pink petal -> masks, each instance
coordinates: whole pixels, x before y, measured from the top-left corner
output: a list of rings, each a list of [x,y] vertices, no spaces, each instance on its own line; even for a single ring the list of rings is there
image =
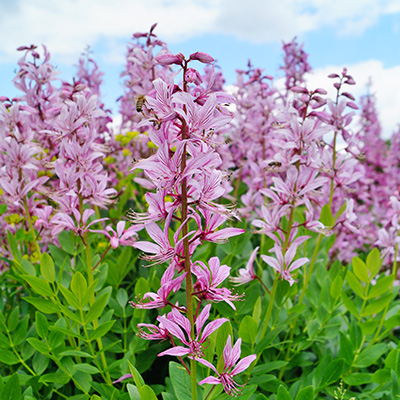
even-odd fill
[[[210,376],[200,381],[199,384],[200,385],[207,383],[207,384],[216,385],[222,383],[220,379],[215,377]],[[198,361],[200,361],[199,359]]]
[[[187,348],[181,346],[177,346],[172,348],[158,354],[158,357],[166,355],[175,356],[181,356],[186,355],[190,353],[190,350]]]
[[[204,342],[207,337],[211,334],[223,324],[228,321],[230,321],[226,318],[220,318],[207,324],[203,332],[201,337],[200,342]]]
[[[250,365],[257,357],[255,354],[254,355],[250,355],[246,357],[239,361],[237,365],[234,368],[231,373],[232,375],[236,375],[243,371],[247,369]]]

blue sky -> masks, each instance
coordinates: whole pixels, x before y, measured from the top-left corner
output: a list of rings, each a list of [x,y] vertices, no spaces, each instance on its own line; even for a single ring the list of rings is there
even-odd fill
[[[147,31],[154,22],[159,22],[155,33],[167,43],[172,53],[181,52],[187,55],[196,51],[204,51],[211,54],[222,68],[228,84],[234,83],[236,68],[245,68],[248,59],[271,75],[280,76],[279,66],[282,62],[282,40],[288,41],[295,36],[303,43],[314,71],[309,77],[310,87],[332,85],[325,75],[331,72],[340,72],[345,65],[358,83],[352,92],[359,96],[366,92],[366,84],[371,77],[373,83],[372,90],[377,96],[379,113],[384,129],[384,136],[388,138],[400,121],[400,0],[279,0],[158,0],[60,0],[52,2],[45,0],[0,0],[0,95],[13,96],[17,94],[11,82],[20,54],[15,50],[18,46],[34,43],[47,45],[52,55],[52,62],[62,71],[61,78],[69,79],[75,70],[73,66],[86,46],[91,45],[94,57],[105,74],[103,91],[105,104],[117,114],[118,110],[115,100],[123,93],[119,74],[123,68],[126,45],[135,31]]]

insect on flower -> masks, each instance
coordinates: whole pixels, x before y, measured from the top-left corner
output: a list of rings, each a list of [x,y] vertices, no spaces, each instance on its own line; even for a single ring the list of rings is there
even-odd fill
[[[136,111],[138,112],[142,112],[143,105],[146,103],[146,97],[143,95],[139,95],[136,102]]]

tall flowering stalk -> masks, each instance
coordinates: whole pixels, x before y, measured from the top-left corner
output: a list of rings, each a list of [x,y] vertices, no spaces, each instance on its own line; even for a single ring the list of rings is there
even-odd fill
[[[243,229],[233,228],[217,229],[234,214],[233,210],[215,202],[225,192],[222,185],[227,173],[219,169],[222,161],[215,149],[214,135],[230,121],[232,117],[223,104],[234,101],[232,97],[221,91],[206,90],[202,85],[201,75],[189,65],[193,60],[207,65],[214,61],[210,55],[200,52],[194,53],[187,59],[180,53],[175,55],[167,52],[156,57],[158,63],[165,66],[178,65],[183,73],[181,85],[159,79],[153,80],[154,89],[147,94],[143,109],[146,119],[141,125],[149,125],[157,129],[148,131],[150,139],[156,146],[156,150],[149,158],[137,160],[132,170],[143,169],[147,187],[155,187],[156,193],[147,193],[146,198],[149,204],[148,213],[142,214],[131,211],[129,215],[133,223],[143,223],[148,234],[156,243],[145,241],[134,242],[133,246],[147,253],[143,258],[153,264],[170,263],[161,280],[161,287],[157,293],[145,293],[130,304],[137,308],[172,308],[168,315],[158,317],[159,326],[148,324],[139,326],[141,337],[149,339],[169,339],[173,347],[159,355],[176,355],[191,374],[192,399],[197,397],[196,362],[203,359],[204,340],[227,320],[223,318],[216,319],[203,327],[210,314],[210,303],[202,308],[203,302],[226,302],[234,308],[232,301],[239,300],[239,296],[220,284],[229,276],[230,266],[222,265],[217,257],[211,258],[207,263],[199,262],[193,263],[191,258],[196,248],[203,242],[224,242],[230,237],[243,233]],[[179,290],[185,279],[186,305],[181,305],[173,301],[173,294]],[[237,393],[241,387],[232,380],[224,388],[229,393]],[[249,366],[254,357],[242,361],[240,372]],[[182,356],[189,356],[190,368],[186,364]],[[171,244],[170,229],[176,229]],[[175,345],[175,339],[181,340],[182,346]],[[162,230],[158,223],[165,225]]]

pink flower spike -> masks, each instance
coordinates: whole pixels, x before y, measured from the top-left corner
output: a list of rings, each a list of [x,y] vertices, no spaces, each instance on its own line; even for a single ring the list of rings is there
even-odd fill
[[[214,62],[214,58],[207,54],[208,53],[200,52],[195,52],[190,55],[189,60],[196,60],[202,63],[204,63],[208,64]]]

